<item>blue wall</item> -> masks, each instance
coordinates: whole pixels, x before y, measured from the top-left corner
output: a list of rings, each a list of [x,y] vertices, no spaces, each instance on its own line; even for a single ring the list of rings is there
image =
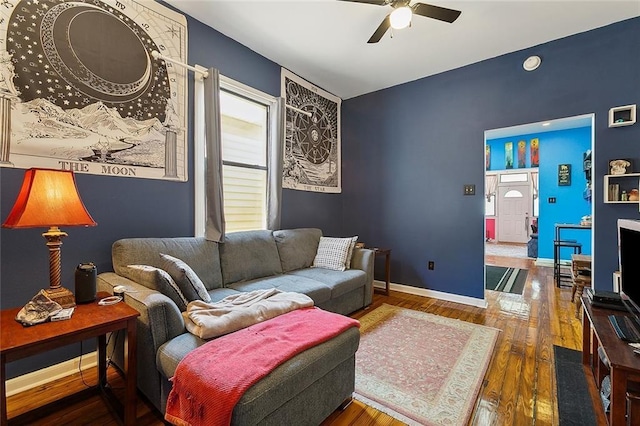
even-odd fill
[[[640,125],[608,129],[608,110],[612,107],[640,102],[640,85],[637,80],[640,67],[640,17],[579,34],[447,72],[355,98],[343,102],[344,221],[347,233],[359,234],[362,239],[373,244],[392,248],[392,282],[478,298],[484,297],[483,279],[484,201],[480,189],[484,187],[484,134],[486,130],[591,113],[595,113],[594,190],[595,215],[594,280],[596,288],[611,289],[611,274],[617,263],[616,218],[621,217],[640,218],[637,205],[605,205],[602,201],[602,176],[607,172],[607,161],[612,158],[637,157]],[[529,55],[539,55],[544,62],[535,72],[524,72],[522,63]],[[477,195],[463,196],[463,184],[476,184]],[[428,260],[435,260],[435,271],[427,270]],[[557,160],[540,158],[554,165]]]
[[[517,170],[517,155],[515,147],[520,140],[525,140],[527,149],[526,166],[530,166],[529,148],[531,139],[538,138],[539,144],[539,221],[539,239],[538,258],[553,259],[553,241],[555,237],[555,223],[580,223],[582,216],[591,214],[591,203],[583,198],[587,182],[583,169],[583,153],[591,148],[591,126],[582,128],[554,131],[487,140],[486,144],[491,147],[491,171],[505,170],[505,142],[514,142],[514,170]],[[561,238],[566,239],[574,239],[582,243],[582,254],[591,254],[591,230],[562,230]],[[558,186],[558,164],[571,164],[571,186]],[[566,248],[561,250],[561,259],[570,260],[571,250]],[[549,197],[556,197],[556,203],[549,203]]]
[[[392,278],[394,282],[479,298],[483,298],[483,233],[484,203],[481,194],[484,183],[484,130],[596,112],[595,200],[602,200],[602,179],[608,159],[636,157],[640,125],[608,130],[606,122],[609,107],[640,102],[640,87],[636,82],[640,65],[640,18],[617,24],[343,102],[342,118],[343,168],[343,194],[321,194],[284,190],[282,227],[314,226],[322,228],[326,235],[359,235],[367,244],[392,248]],[[62,250],[63,284],[73,289],[73,270],[79,262],[94,261],[100,272],[111,270],[110,246],[117,238],[154,236],[158,237],[192,235],[194,227],[193,157],[189,159],[189,182],[183,183],[77,174],[77,183],[85,204],[99,225],[92,228],[70,228]],[[218,68],[225,75],[273,95],[280,94],[280,66],[272,62],[197,21],[189,17],[189,62]],[[19,307],[48,283],[48,256],[40,230],[0,230],[0,308]],[[596,286],[611,286],[611,273],[617,263],[615,225],[616,217],[639,217],[637,205],[606,205],[596,202]],[[80,347],[76,345],[8,365],[8,378],[79,355]],[[17,195],[24,171],[0,167],[0,218],[5,219]],[[541,55],[544,64],[534,73],[523,72],[521,63],[530,54]],[[479,195],[462,197],[462,185],[475,183]],[[189,152],[193,152],[193,111],[190,107]],[[435,271],[426,270],[427,259],[436,261]]]

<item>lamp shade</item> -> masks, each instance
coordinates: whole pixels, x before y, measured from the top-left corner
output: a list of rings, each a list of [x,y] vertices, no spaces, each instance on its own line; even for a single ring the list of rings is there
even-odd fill
[[[21,228],[67,226],[93,226],[97,225],[86,209],[78,193],[74,176],[72,171],[31,168],[26,171],[22,185],[16,201],[3,226],[9,228]]]

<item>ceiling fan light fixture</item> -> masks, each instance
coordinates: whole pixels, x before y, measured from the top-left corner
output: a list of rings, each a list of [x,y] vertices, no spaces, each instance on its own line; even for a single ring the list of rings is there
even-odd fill
[[[412,9],[408,6],[403,6],[395,9],[390,15],[390,24],[393,29],[401,29],[405,28],[410,25],[412,17]]]

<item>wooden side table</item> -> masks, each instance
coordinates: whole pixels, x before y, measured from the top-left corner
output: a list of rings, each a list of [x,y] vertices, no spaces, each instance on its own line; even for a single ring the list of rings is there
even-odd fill
[[[385,289],[379,291],[388,296],[389,295],[390,279],[390,261],[391,249],[381,248],[372,248],[375,256],[385,256]],[[374,288],[374,292],[379,289]]]
[[[631,384],[640,383],[640,356],[633,354],[633,348],[617,337],[608,319],[608,315],[624,315],[620,312],[592,306],[587,296],[582,296],[580,300],[583,306],[582,335],[582,362],[594,376],[594,380],[599,392],[602,379],[606,374],[610,375],[611,390],[610,401],[610,410],[607,416],[609,426],[624,426],[630,424],[638,424],[636,419],[632,419],[627,424],[626,417],[627,393]],[[597,348],[601,348],[609,362],[609,370],[606,372],[606,367],[600,360]],[[599,397],[594,404],[601,404]]]
[[[138,311],[122,302],[113,305],[101,306],[96,302],[76,306],[73,316],[68,320],[44,323],[25,328],[14,319],[20,308],[9,309],[0,311],[0,424],[4,426],[8,425],[5,382],[6,378],[6,363],[91,338],[97,338],[98,360],[98,384],[94,387],[58,400],[12,419],[18,423],[27,423],[36,418],[46,414],[59,407],[67,400],[82,398],[85,393],[90,394],[98,392],[104,397],[105,401],[121,418],[125,425],[134,425],[136,421],[136,319],[139,315]],[[126,330],[125,350],[127,355],[125,362],[126,387],[124,404],[120,403],[107,385],[106,340],[107,333],[114,332],[119,330]],[[98,293],[98,299],[109,296],[107,293]]]

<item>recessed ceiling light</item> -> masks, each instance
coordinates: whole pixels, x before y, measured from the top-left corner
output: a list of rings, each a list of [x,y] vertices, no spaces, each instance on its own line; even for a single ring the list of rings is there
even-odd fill
[[[530,56],[525,60],[523,64],[523,68],[527,71],[532,71],[536,69],[540,66],[541,62],[541,58],[538,56]]]
[[[543,125],[541,126],[546,126],[544,127],[549,126],[552,124],[550,122],[546,122],[541,124]]]

